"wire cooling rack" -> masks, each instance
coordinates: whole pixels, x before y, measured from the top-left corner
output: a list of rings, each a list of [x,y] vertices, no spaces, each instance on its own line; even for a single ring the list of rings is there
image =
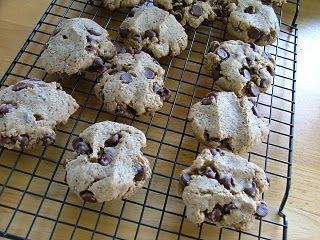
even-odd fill
[[[233,229],[220,229],[210,222],[206,222],[197,227],[184,218],[185,209],[179,193],[179,172],[189,165],[203,147],[195,139],[186,120],[190,106],[205,96],[212,88],[212,80],[203,70],[202,66],[204,54],[211,40],[224,40],[228,38],[224,24],[220,22],[202,26],[197,29],[188,29],[189,41],[188,47],[180,56],[173,58],[167,57],[160,60],[161,65],[166,69],[166,86],[172,90],[172,97],[154,117],[136,117],[132,119],[116,117],[105,112],[92,91],[96,80],[94,75],[88,73],[67,79],[61,80],[62,87],[78,101],[80,108],[67,124],[58,128],[56,144],[50,146],[21,151],[0,148],[0,237],[16,239],[180,239],[287,239],[287,219],[283,211],[290,188],[293,147],[297,36],[297,26],[290,21],[296,18],[299,8],[299,2],[289,2],[284,7],[276,9],[281,25],[281,33],[279,39],[266,49],[277,59],[276,73],[270,90],[258,98],[258,106],[272,125],[268,139],[250,153],[244,156],[264,169],[271,180],[271,189],[263,196],[269,207],[269,215],[263,219],[257,219],[252,227],[246,231],[240,232]],[[144,153],[149,158],[153,172],[151,180],[136,195],[124,200],[101,204],[84,203],[69,191],[64,181],[64,170],[61,161],[72,154],[71,142],[82,131],[91,124],[104,120],[111,120],[130,124],[144,131],[148,140]],[[128,13],[120,11],[108,12],[100,6],[91,7],[85,0],[54,0],[50,4],[2,79],[1,86],[7,86],[27,77],[35,77],[50,81],[58,81],[58,77],[48,75],[36,65],[43,46],[56,26],[63,18],[82,17],[90,18],[107,28],[113,41],[119,42],[117,29]],[[290,16],[290,7],[296,15]]]

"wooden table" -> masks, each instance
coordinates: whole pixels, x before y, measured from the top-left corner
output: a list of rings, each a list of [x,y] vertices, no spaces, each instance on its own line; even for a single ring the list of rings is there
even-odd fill
[[[320,6],[317,0],[303,1],[301,16],[298,21],[299,33],[298,76],[296,102],[296,122],[293,182],[289,200],[285,211],[288,215],[289,221],[289,239],[318,239],[320,236],[320,209],[317,202],[320,197],[320,181],[319,174],[320,168],[319,159],[320,161],[319,153],[320,129],[319,125],[320,115],[320,86],[318,69],[320,64],[317,59],[320,55],[319,43],[320,39]],[[1,58],[0,65],[0,76],[2,76],[12,61],[33,28],[48,5],[51,0],[1,0],[0,5],[0,54]],[[22,219],[20,224],[24,224]]]

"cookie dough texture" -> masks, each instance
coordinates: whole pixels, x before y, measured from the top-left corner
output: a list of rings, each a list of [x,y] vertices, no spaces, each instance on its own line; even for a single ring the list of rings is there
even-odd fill
[[[124,53],[118,54],[115,58],[110,61],[109,69],[103,74],[95,88],[96,94],[104,104],[104,108],[109,112],[117,115],[121,115],[131,117],[134,115],[140,115],[144,114],[148,115],[152,115],[163,106],[163,101],[168,101],[170,97],[170,91],[163,87],[164,83],[164,70],[155,59],[145,52],[141,52],[136,54]]]
[[[247,97],[239,98],[232,92],[211,92],[208,96],[192,106],[188,116],[192,129],[197,139],[206,145],[212,147],[221,147],[226,148],[235,153],[241,153],[250,151],[255,146],[267,137],[269,131],[269,127],[266,121],[259,114],[257,109]]]
[[[104,7],[112,11],[113,11],[120,8],[129,8],[134,6],[137,5],[141,4],[145,2],[145,0],[91,0],[90,3],[91,1],[94,5],[98,5],[102,3]]]
[[[199,224],[205,221],[206,216],[211,221],[215,222],[220,227],[229,227],[241,230],[247,229],[257,216],[263,217],[268,213],[267,208],[265,203],[261,199],[261,194],[265,192],[269,187],[269,183],[263,170],[256,165],[230,152],[217,149],[204,149],[197,157],[192,166],[182,171],[181,177],[181,181],[185,186],[183,191],[182,198],[186,206],[186,214],[188,219],[195,224]]]
[[[153,53],[156,58],[160,58],[168,55],[175,56],[179,55],[182,51],[186,49],[188,41],[188,37],[182,25],[177,21],[173,15],[159,8],[152,6],[143,6],[135,11],[133,15],[127,18],[121,25],[119,31],[120,35],[123,39],[125,44],[129,51],[134,52],[140,51],[142,49]]]
[[[104,121],[93,125],[84,130],[77,139],[73,140],[73,147],[77,156],[73,159],[69,159],[65,161],[66,177],[66,181],[72,191],[85,201],[92,202],[102,202],[122,198],[127,198],[143,186],[146,181],[150,178],[151,172],[148,159],[142,154],[141,149],[146,146],[146,139],[143,133],[134,127],[123,124],[108,121]]]
[[[108,32],[103,28],[92,20],[84,18],[74,18],[72,19],[64,20],[56,29],[44,47],[44,49],[39,59],[39,66],[44,68],[49,73],[54,73],[72,75],[80,72],[94,66],[96,62],[104,61],[112,58],[116,53],[116,49],[108,37]]]
[[[205,1],[197,0],[155,0],[154,2],[156,6],[160,7],[169,12],[176,17],[177,21],[178,21],[184,26],[187,24],[192,27],[195,28],[199,27],[202,23],[202,22],[206,20],[210,21],[214,21],[220,11],[220,8],[218,4],[218,0],[209,0]]]
[[[19,149],[30,148],[41,141],[45,145],[54,143],[56,138],[54,128],[61,123],[65,124],[73,113],[78,109],[78,105],[72,97],[62,90],[60,85],[54,82],[50,83],[46,83],[42,81],[34,79],[27,79],[19,82],[0,91],[0,144],[9,149],[15,148]]]
[[[279,22],[274,10],[271,5],[267,5],[262,2],[258,0],[240,0],[242,1],[225,0],[224,10],[228,16],[227,19],[227,31],[235,38],[241,40],[245,42],[251,42],[263,46],[271,44],[276,40],[279,35],[280,31]]]
[[[257,96],[261,92],[266,92],[270,85],[271,85],[274,73],[275,64],[275,60],[269,53],[265,52],[260,48],[254,44],[248,44],[238,40],[237,41],[232,40],[228,41],[222,42],[213,41],[210,45],[208,53],[205,57],[205,67],[209,73],[213,76],[213,82],[214,80],[213,89],[220,91],[233,91],[237,96],[241,97],[245,95],[250,96]]]

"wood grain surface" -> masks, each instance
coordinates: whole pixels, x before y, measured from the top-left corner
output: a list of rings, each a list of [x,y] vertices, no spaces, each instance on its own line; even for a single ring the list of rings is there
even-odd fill
[[[289,240],[320,239],[320,208],[317,204],[320,197],[320,180],[319,176],[320,166],[319,148],[320,134],[320,85],[318,72],[319,64],[320,49],[319,45],[320,39],[320,6],[317,0],[303,1],[301,14],[298,20],[299,37],[298,66],[295,123],[295,136],[293,181],[289,199],[285,211],[288,215],[289,225]],[[2,76],[18,52],[50,2],[49,0],[0,0],[0,76]],[[271,219],[277,221],[276,212],[284,188],[283,183],[279,183],[272,186],[266,200],[274,206],[271,210]],[[30,239],[44,239],[48,236],[43,232],[52,230],[52,223],[39,220],[33,227],[41,226],[36,235],[30,235]],[[58,224],[55,239],[66,239],[72,229],[69,225]],[[90,229],[97,220],[97,215],[89,211],[82,213],[86,222],[78,223]],[[60,217],[73,224],[76,207],[64,207]],[[59,209],[59,204],[48,200],[42,207],[41,211],[46,215],[53,214],[53,209]],[[128,239],[132,238],[131,234],[135,232],[135,227],[124,221],[125,227],[119,233],[121,237]],[[124,214],[127,218],[136,220],[140,210],[128,205]],[[23,225],[31,220],[19,215],[15,219],[14,225],[24,233]],[[281,229],[266,225],[265,231],[271,233],[267,236],[274,236],[274,239],[280,239]],[[142,227],[140,239],[154,239],[155,234],[151,229]],[[111,231],[116,224],[116,219],[111,217],[104,217],[101,221],[105,223],[104,227]],[[12,206],[15,206],[16,197],[14,192],[8,192],[0,201],[12,202]],[[16,177],[12,185],[20,187],[28,180],[28,176],[22,175]],[[32,197],[28,200],[26,195],[23,207],[30,209],[37,207],[37,203]],[[90,232],[84,230],[76,232],[75,239],[87,239],[91,237]],[[174,215],[167,219],[165,228],[171,229],[177,227]],[[209,226],[204,226],[204,232],[214,240],[218,237],[217,232],[211,232]],[[10,166],[10,151],[6,151],[6,155],[2,154],[0,161]],[[158,213],[150,211],[149,223],[157,225]],[[286,168],[272,163],[268,170],[283,172]],[[121,203],[114,203],[108,206],[116,215],[121,207]],[[176,239],[175,236],[163,231],[160,235],[160,239]],[[38,174],[45,176],[52,166],[47,165],[39,170]],[[196,227],[185,221],[188,232],[197,231]],[[169,203],[173,206],[183,207],[176,199],[172,198]],[[146,152],[153,152],[157,147],[156,143],[151,143]],[[2,229],[1,221],[10,216],[10,210],[6,215],[0,216],[0,229]],[[237,234],[231,232],[226,239],[237,239]],[[161,130],[156,130],[151,133],[156,137],[161,136]],[[42,192],[40,178],[39,183],[35,183],[38,192]],[[179,128],[180,122],[171,122],[173,128]],[[176,139],[167,134],[168,140],[175,144]],[[26,169],[32,165],[32,158],[23,168]],[[275,156],[280,158],[283,153],[274,151]],[[64,192],[65,189],[57,188],[51,191]],[[255,239],[249,235],[240,239]],[[90,119],[90,113],[85,113],[84,117]],[[187,148],[193,146],[192,141],[187,144]],[[293,13],[287,12],[284,16],[289,17]],[[81,203],[70,196],[80,207]],[[96,235],[95,239],[107,239]],[[167,149],[164,154],[169,154],[171,149]],[[0,212],[4,213],[6,209],[0,208]],[[150,203],[161,206],[160,202]],[[1,181],[1,174],[5,174],[0,170],[0,183]],[[77,132],[87,126],[83,125]],[[64,178],[62,170],[60,178]],[[165,163],[162,170],[166,171]],[[52,156],[58,153],[52,151]],[[172,72],[173,76],[179,72]],[[174,88],[174,83],[169,87]],[[63,147],[64,142],[59,142]],[[157,188],[162,188],[161,183]],[[92,209],[98,208],[91,205]],[[98,230],[104,226],[98,226]]]

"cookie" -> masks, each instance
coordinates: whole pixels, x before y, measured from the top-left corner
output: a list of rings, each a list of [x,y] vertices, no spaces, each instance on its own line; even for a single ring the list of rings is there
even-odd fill
[[[191,107],[188,118],[191,124],[191,127],[197,139],[206,145],[212,147],[219,147],[226,148],[235,153],[241,153],[250,151],[255,146],[267,137],[269,130],[268,124],[259,113],[257,109],[247,97],[239,98],[232,92],[211,92],[202,101],[195,104]]]
[[[153,53],[156,58],[160,58],[168,55],[175,56],[179,55],[182,51],[186,49],[188,41],[188,37],[182,25],[177,21],[173,15],[159,8],[152,6],[144,6],[138,9],[121,24],[119,31],[120,36],[122,37],[126,46],[129,51],[134,52],[140,51],[142,49]]]
[[[84,18],[74,18],[72,19],[64,20],[56,29],[48,41],[44,46],[44,49],[39,59],[39,66],[44,68],[49,73],[54,73],[72,75],[80,72],[89,68],[98,69],[102,67],[104,61],[112,58],[116,53],[116,49],[109,39],[107,30],[106,30],[92,20]]]
[[[170,97],[170,91],[163,87],[164,74],[165,72],[158,62],[145,52],[141,52],[136,54],[124,53],[118,54],[110,63],[109,69],[103,74],[95,88],[96,94],[104,104],[105,110],[113,114],[129,117],[138,116],[143,114],[152,115],[163,106],[163,101],[168,101]]]
[[[126,198],[135,193],[151,177],[151,172],[148,159],[142,154],[141,149],[146,146],[146,140],[145,135],[139,130],[129,125],[106,121],[98,123],[92,125],[83,131],[72,143],[72,145],[76,155],[74,159],[69,159],[65,161],[66,177],[66,181],[72,191],[86,202],[102,202],[122,198]]]
[[[56,138],[54,128],[61,123],[65,124],[73,113],[78,109],[78,105],[72,97],[62,90],[60,85],[54,82],[50,83],[46,83],[40,80],[32,79],[27,79],[19,82],[0,91],[0,145],[10,149],[16,148],[19,149],[27,149],[32,147],[39,142],[41,142],[45,145],[54,143]]]
[[[279,6],[279,7],[286,3],[288,1],[284,0],[259,0],[257,1],[261,1],[262,4],[267,5]]]
[[[187,24],[192,27],[195,28],[199,27],[205,20],[214,21],[219,14],[221,10],[218,3],[218,0],[209,0],[205,1],[197,0],[187,0],[189,1],[181,0],[155,0],[154,3],[157,6],[164,9],[164,10],[168,11],[175,16],[177,20],[184,26]]]
[[[108,9],[112,11],[113,11],[120,8],[129,8],[137,5],[142,4],[146,1],[144,0],[89,0],[89,3],[92,5],[98,6],[102,3],[103,6]]]
[[[274,75],[275,61],[273,57],[269,53],[265,52],[254,44],[248,44],[238,40],[237,41],[231,40],[220,43],[216,41],[211,42],[208,53],[205,57],[205,67],[209,73],[213,76],[213,89],[220,91],[233,91],[239,98],[245,95],[257,97],[260,92],[265,92],[271,84]]]
[[[268,211],[267,206],[261,199],[261,194],[265,192],[269,187],[269,182],[265,173],[261,168],[245,159],[230,152],[219,149],[204,149],[197,157],[192,166],[182,171],[180,179],[184,187],[182,195],[182,199],[186,205],[186,215],[189,220],[195,224],[199,224],[205,221],[205,218],[215,223],[220,227],[228,227],[243,230],[247,229],[256,217],[263,217],[267,215]]]
[[[263,46],[271,44],[276,40],[279,35],[280,31],[279,22],[274,10],[271,5],[267,5],[263,4],[260,0],[245,0],[237,1],[235,4],[233,0],[226,0],[227,4],[225,5],[224,10],[228,16],[226,19],[227,21],[227,32],[235,38],[242,41],[247,42],[251,42]]]

